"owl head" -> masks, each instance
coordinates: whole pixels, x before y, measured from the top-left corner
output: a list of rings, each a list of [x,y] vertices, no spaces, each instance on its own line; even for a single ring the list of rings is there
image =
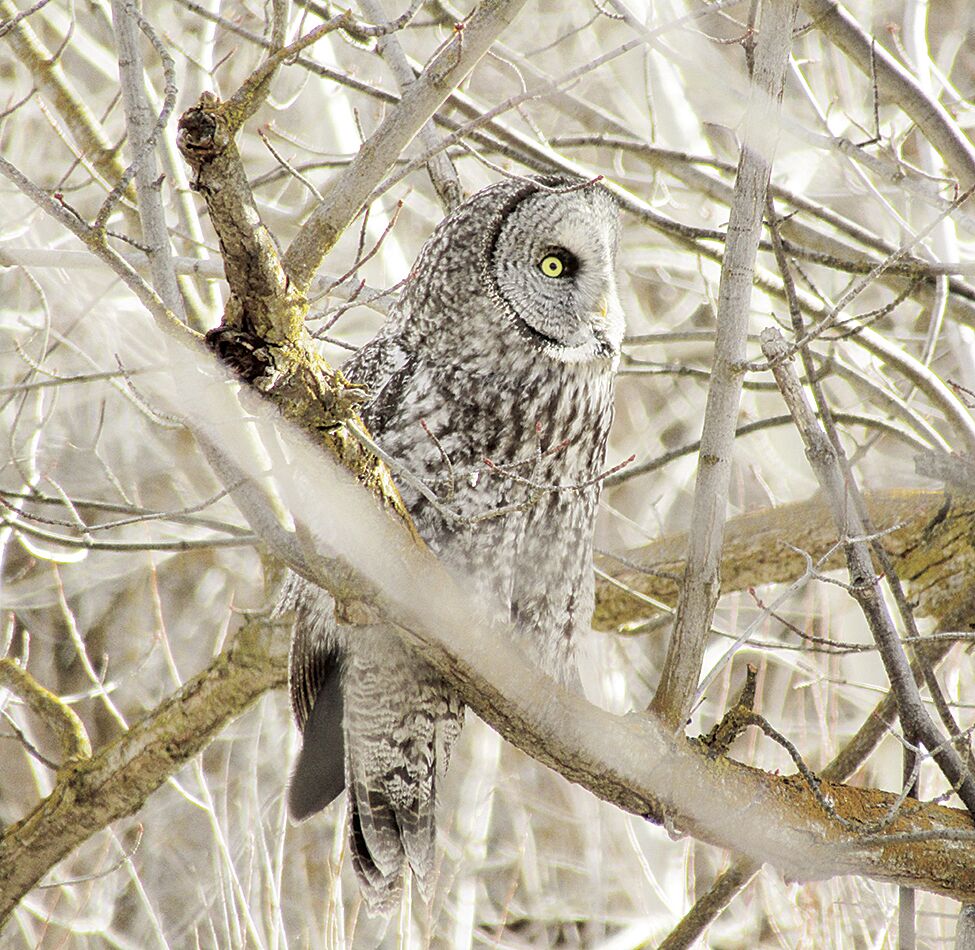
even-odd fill
[[[601,185],[579,178],[561,175],[505,179],[473,195],[440,223],[417,260],[407,292],[407,308],[428,343],[442,334],[455,345],[475,347],[488,336],[494,344],[517,346],[542,358],[567,363],[617,361],[624,330],[624,320],[617,292],[614,268],[620,232],[618,203]]]
[[[617,358],[625,325],[616,287],[615,262],[619,241],[619,210],[615,199],[601,185],[559,175],[506,183],[498,187],[505,197],[485,235],[481,265],[488,292],[502,313],[528,343],[561,362],[580,362],[603,358]]]

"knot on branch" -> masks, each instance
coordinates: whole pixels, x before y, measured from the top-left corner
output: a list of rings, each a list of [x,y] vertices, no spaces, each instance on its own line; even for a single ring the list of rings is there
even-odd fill
[[[284,416],[308,431],[333,434],[355,416],[368,394],[364,388],[349,381],[339,372],[329,368],[308,345],[306,340],[273,342],[234,319],[208,331],[205,337],[206,344],[235,377],[269,398]]]
[[[269,370],[273,361],[265,341],[255,333],[225,324],[208,331],[205,336],[205,342],[223,364],[238,378],[245,382],[252,384]]]
[[[731,744],[744,729],[752,723],[754,715],[753,709],[756,692],[757,668],[749,663],[746,669],[746,681],[736,702],[725,714],[721,721],[714,726],[707,735],[701,738],[700,742],[704,747],[709,758],[716,758],[726,754]]]
[[[268,371],[255,385],[262,392],[273,399],[286,416],[306,428],[321,433],[333,433],[355,417],[366,397],[366,390],[347,381],[342,374],[316,362],[312,354],[296,350],[287,354],[282,366]]]
[[[184,112],[178,123],[177,144],[185,160],[198,172],[201,165],[223,152],[234,136],[222,112],[220,99],[213,92],[203,92],[194,106]]]

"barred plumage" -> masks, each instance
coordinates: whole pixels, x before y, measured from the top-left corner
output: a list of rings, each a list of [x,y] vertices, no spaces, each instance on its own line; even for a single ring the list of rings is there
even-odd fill
[[[613,277],[619,230],[616,203],[602,187],[566,177],[507,179],[472,196],[441,223],[426,243],[382,331],[347,362],[344,373],[371,393],[361,415],[378,444],[436,493],[438,504],[403,482],[401,492],[421,535],[475,595],[489,599],[544,669],[562,680],[571,678],[573,635],[589,623],[593,604],[592,532],[612,411],[613,381],[624,326]],[[378,628],[347,630],[336,624],[327,595],[292,576],[282,602],[296,611],[290,677],[292,707],[304,740],[289,792],[292,816],[303,819],[347,788],[353,861],[367,904],[375,912],[387,912],[398,898],[405,864],[411,867],[422,893],[429,894],[434,858],[436,790],[463,717],[463,706],[446,683],[391,632]]]

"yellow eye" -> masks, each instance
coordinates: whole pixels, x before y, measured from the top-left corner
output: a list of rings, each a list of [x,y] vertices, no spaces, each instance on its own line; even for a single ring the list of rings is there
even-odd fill
[[[551,254],[544,257],[539,263],[539,267],[543,274],[548,277],[555,278],[562,276],[565,270],[565,265],[561,258]]]

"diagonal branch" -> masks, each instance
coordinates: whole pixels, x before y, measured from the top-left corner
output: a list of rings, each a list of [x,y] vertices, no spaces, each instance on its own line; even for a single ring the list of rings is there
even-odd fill
[[[434,647],[464,690],[465,699],[505,735],[561,772],[611,801],[643,814],[659,807],[657,779],[666,774],[658,741],[681,758],[668,815],[682,825],[691,804],[684,793],[691,783],[704,790],[699,805],[711,787],[742,789],[737,808],[762,810],[766,801],[781,802],[781,810],[805,840],[826,841],[836,831],[803,784],[723,760],[704,761],[670,738],[653,737],[652,726],[637,717],[615,718],[542,682],[523,665],[519,690],[511,694],[508,673],[499,687],[479,681],[469,664],[471,655],[493,681],[500,669],[494,649],[510,653],[511,644],[498,645],[487,630],[471,629],[468,615],[465,623],[446,631],[452,644],[459,630],[467,663],[444,659],[443,646]],[[140,808],[148,796],[266,690],[282,686],[286,677],[284,640],[263,629],[249,626],[239,633],[232,647],[129,731],[66,773],[50,796],[0,838],[0,920],[54,864],[96,831]],[[798,850],[786,861],[779,846],[768,858],[795,875],[861,873],[931,889],[970,901],[975,897],[975,842],[961,840],[947,856],[937,841],[859,853],[838,850],[824,865],[812,862],[797,869]],[[971,544],[975,506],[933,521],[945,498],[939,493],[887,492],[870,499],[875,519],[881,524],[907,516],[907,523],[888,538],[906,575],[912,564],[943,564],[945,525]],[[726,554],[742,560],[737,570],[725,562],[724,580],[758,584],[776,579],[774,560],[752,557],[751,538],[767,549],[773,535],[791,536],[794,524],[802,524],[828,547],[830,533],[824,522],[824,507],[798,504],[762,513],[762,531],[753,515],[731,521]],[[912,804],[892,831],[964,828],[965,815],[948,808]],[[838,815],[884,814],[895,795],[831,785],[823,789],[836,797]],[[686,825],[705,840],[732,847],[747,839],[725,813],[712,828],[706,821]],[[277,548],[288,541],[273,534],[274,517],[261,518],[262,498],[248,495],[247,513]],[[644,561],[666,564],[675,549],[684,547],[680,539],[665,539],[641,552]],[[644,787],[619,772],[619,756],[633,763],[651,763]],[[620,616],[618,605],[603,596],[595,620],[602,628]],[[848,773],[849,766],[825,769],[820,778],[836,781]],[[747,862],[764,861],[761,842]],[[942,614],[944,623],[960,622],[961,615]],[[603,762],[604,742],[613,755]],[[942,601],[939,609],[951,611],[951,601]],[[316,570],[310,562],[302,566],[306,574]],[[222,473],[237,480],[240,471]],[[916,566],[912,575],[924,581]]]
[[[141,721],[92,756],[79,758],[61,771],[53,791],[24,818],[6,828],[0,841],[0,930],[20,899],[56,864],[97,831],[139,810],[150,795],[198,753],[227,725],[269,689],[282,686],[286,680],[286,645],[283,637],[274,638],[266,628],[247,627],[238,634],[232,646]]]
[[[747,855],[768,860],[798,880],[839,873],[857,873],[900,884],[910,876],[915,885],[960,895],[975,881],[975,868],[953,863],[966,857],[952,850],[975,842],[967,813],[938,806],[907,803],[885,834],[913,833],[922,819],[955,842],[951,849],[939,848],[926,836],[905,846],[873,850],[886,839],[876,837],[868,851],[858,847],[856,831],[828,816],[805,782],[748,768],[725,759],[712,760],[693,752],[694,747],[642,716],[615,717],[560,688],[538,672],[506,634],[481,619],[466,587],[448,576],[430,553],[402,542],[403,531],[366,500],[357,485],[324,477],[321,454],[303,441],[287,440],[288,467],[275,473],[285,504],[329,537],[342,537],[346,563],[346,597],[359,584],[358,610],[366,620],[392,626],[449,680],[478,714],[506,738],[538,760],[621,808],[660,820],[666,815],[674,824],[711,843],[745,849]],[[898,796],[823,782],[820,790],[833,802],[835,813],[848,822],[857,815],[867,821],[886,815]],[[437,599],[416,598],[416,590],[437,590]],[[331,579],[316,573],[312,581],[326,587]],[[917,882],[919,866],[925,868],[923,884]]]
[[[284,267],[294,285],[302,292],[307,289],[324,257],[359,212],[374,188],[393,165],[408,144],[482,57],[497,37],[514,19],[524,5],[526,0],[483,0],[469,20],[457,25],[454,36],[433,59],[424,71],[404,92],[400,101],[360,149],[355,158],[332,182],[325,204],[317,207],[287,250],[284,259]]]
[[[762,332],[763,353],[773,364],[773,373],[806,447],[806,454],[829,504],[836,530],[843,540],[849,569],[852,595],[859,603],[876,642],[897,702],[899,716],[906,735],[910,738],[916,737],[929,751],[972,815],[975,816],[975,780],[953,747],[948,744],[927,711],[881,594],[865,537],[866,530],[851,493],[856,490],[844,477],[834,448],[815,417],[789,361],[780,358],[789,348],[778,330],[770,328]]]
[[[48,48],[44,45],[31,25],[20,17],[16,5],[10,0],[0,0],[0,17],[5,25],[4,37],[10,44],[16,56],[30,72],[32,80],[51,103],[70,131],[80,149],[110,188],[125,172],[117,150],[108,138],[103,127],[86,104],[83,97],[62,69],[60,58],[53,56]],[[130,200],[135,196],[130,188],[125,196]],[[126,205],[127,212],[131,213],[131,205]]]
[[[428,173],[445,212],[449,212],[463,200],[463,190],[453,163],[446,151],[440,151],[427,162]],[[393,74],[401,92],[416,81],[416,76],[395,32],[378,37],[377,48]],[[432,119],[422,127],[416,135],[423,150],[433,150],[439,146],[439,137]],[[375,22],[381,22],[384,16],[382,5],[376,0],[359,0],[359,5],[363,12]]]
[[[922,85],[881,45],[868,35],[847,10],[835,0],[802,0],[803,10],[814,20],[814,24],[867,76],[875,75],[879,92],[891,97],[911,118],[957,178],[963,191],[975,185],[975,148],[941,104],[926,92]]]

